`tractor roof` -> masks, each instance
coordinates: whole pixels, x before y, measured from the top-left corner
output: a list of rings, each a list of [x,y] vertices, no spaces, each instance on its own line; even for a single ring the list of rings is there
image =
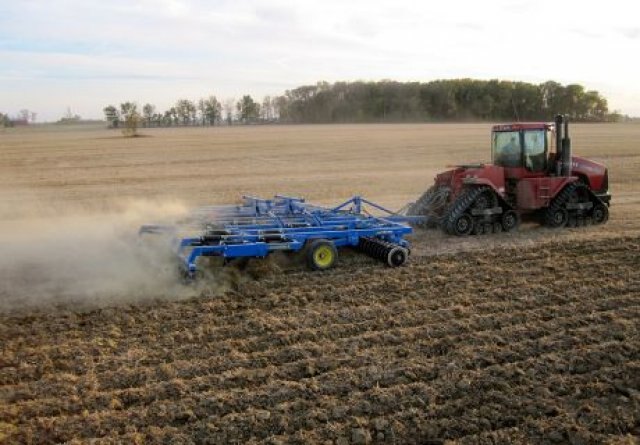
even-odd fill
[[[492,131],[496,132],[509,131],[532,130],[543,130],[552,129],[555,127],[554,123],[540,122],[535,122],[531,123],[522,123],[500,124],[492,126]]]

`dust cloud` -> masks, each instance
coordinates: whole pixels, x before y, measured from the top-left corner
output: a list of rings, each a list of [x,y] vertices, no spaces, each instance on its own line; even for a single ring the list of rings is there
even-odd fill
[[[0,209],[0,309],[2,313],[58,307],[80,309],[147,301],[188,298],[197,294],[196,289],[183,285],[179,278],[175,260],[165,238],[158,236],[138,236],[138,229],[141,224],[158,221],[168,223],[187,213],[185,206],[177,202],[128,201],[119,203],[99,212],[50,205],[30,206],[32,214],[27,214],[24,208],[12,217],[10,209]]]

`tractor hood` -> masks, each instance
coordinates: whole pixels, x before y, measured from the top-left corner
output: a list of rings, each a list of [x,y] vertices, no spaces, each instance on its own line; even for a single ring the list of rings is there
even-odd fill
[[[608,187],[608,175],[606,166],[600,163],[578,156],[572,156],[571,161],[572,174],[575,176],[580,176],[588,183],[592,190],[597,191],[607,191]]]
[[[572,162],[572,170],[585,174],[590,175],[603,175],[606,170],[606,166],[600,163],[582,157],[576,156],[572,156],[571,160]]]

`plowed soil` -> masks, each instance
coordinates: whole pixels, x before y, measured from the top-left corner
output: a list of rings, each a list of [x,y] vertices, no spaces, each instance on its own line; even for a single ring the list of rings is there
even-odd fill
[[[98,443],[253,443],[257,442],[418,443],[449,440],[461,443],[497,442],[612,443],[640,434],[640,238],[619,238],[605,241],[539,245],[531,248],[419,258],[401,269],[388,269],[367,260],[343,261],[343,267],[327,273],[292,272],[269,275],[217,298],[142,306],[2,319],[3,354],[0,420],[5,438],[16,442],[53,443],[77,440]]]
[[[457,161],[483,159],[489,126],[341,126],[149,131],[150,137],[127,141],[103,130],[10,132],[0,135],[1,224],[21,233],[1,232],[0,298],[11,306],[0,317],[0,443],[186,444],[191,443],[319,443],[344,444],[506,443],[636,444],[640,435],[640,189],[637,183],[639,126],[575,126],[574,145],[609,164],[614,198],[608,225],[556,231],[529,225],[514,233],[453,239],[431,230],[414,234],[410,264],[394,270],[353,252],[342,251],[338,269],[320,273],[278,267],[277,261],[255,263],[245,274],[227,273],[224,287],[199,287],[178,296],[163,277],[160,287],[136,288],[139,262],[121,261],[132,243],[111,248],[111,220],[90,217],[73,226],[68,220],[80,209],[83,215],[114,209],[118,198],[177,199],[189,205],[232,201],[240,191],[259,194],[280,192],[307,194],[317,201],[335,202],[356,192],[395,207],[417,196],[430,183],[430,173]],[[46,281],[37,299],[23,294],[32,281]],[[97,306],[70,304],[63,295],[71,290],[78,297]],[[129,273],[121,286],[109,286],[100,276],[115,282],[124,267]],[[40,262],[36,241],[46,247],[53,260]],[[76,280],[64,263],[85,272]],[[87,223],[92,226],[91,236],[82,233]],[[302,153],[295,170],[290,163]],[[36,276],[46,265],[48,276]]]

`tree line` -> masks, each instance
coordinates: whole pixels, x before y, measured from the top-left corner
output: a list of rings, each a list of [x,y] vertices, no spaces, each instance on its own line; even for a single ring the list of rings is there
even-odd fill
[[[580,84],[565,85],[552,81],[539,84],[494,80],[454,79],[425,82],[401,82],[386,80],[373,82],[319,82],[315,85],[301,86],[274,97],[267,96],[260,102],[245,94],[240,100],[228,99],[223,102],[213,95],[196,101],[181,99],[167,110],[157,111],[153,104],[147,103],[139,110],[135,102],[124,102],[118,107],[111,105],[104,108],[105,118],[111,127],[135,132],[136,127],[203,126],[240,123],[354,123],[377,122],[436,122],[481,120],[485,121],[552,120],[556,113],[566,113],[572,120],[594,122],[617,121],[623,118],[619,113],[609,113],[607,101],[599,92],[586,89]]]
[[[113,105],[109,105],[102,110],[110,127],[127,129],[135,126],[150,127],[195,126],[210,126],[223,124],[265,122],[275,122],[275,102],[267,95],[260,104],[249,95],[245,95],[237,102],[233,99],[228,99],[223,103],[214,95],[194,101],[183,99],[178,100],[175,105],[164,111],[157,112],[155,104],[145,103],[140,111],[136,102],[124,102],[117,107]]]
[[[494,80],[454,79],[450,80],[438,80],[424,83],[388,81],[368,82],[337,82],[332,84],[323,82],[286,91],[284,95],[276,98],[280,121],[308,123],[440,121],[495,120],[551,120],[556,113],[563,113],[578,121],[606,121],[611,119],[608,109],[607,100],[596,91],[588,91],[580,84],[571,84],[564,86],[552,80],[541,84]]]

